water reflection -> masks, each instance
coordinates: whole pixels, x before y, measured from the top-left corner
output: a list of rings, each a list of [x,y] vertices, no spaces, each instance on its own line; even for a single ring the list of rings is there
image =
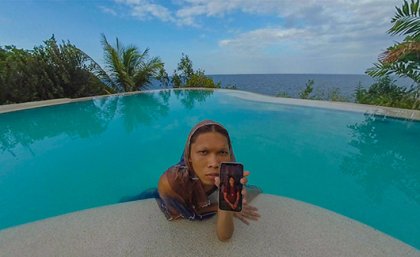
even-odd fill
[[[34,110],[28,110],[5,114],[1,115],[0,138],[0,149],[2,153],[6,151],[15,156],[13,149],[19,144],[30,150],[30,146],[35,142],[59,135],[64,133],[70,136],[78,136],[82,138],[101,133],[106,129],[107,123],[112,116],[112,112],[101,112],[99,108],[93,101],[88,102],[73,104],[69,109],[69,105],[61,105],[48,108],[42,108]],[[113,106],[105,106],[111,110]],[[89,122],[89,126],[85,125]]]
[[[126,131],[130,133],[134,131],[140,124],[146,125],[150,125],[153,121],[168,115],[169,109],[168,96],[164,93],[160,94],[150,93],[143,94],[139,94],[134,97],[124,97],[119,103],[119,113],[121,114]]]
[[[162,117],[167,116],[170,110],[170,98],[173,93],[186,109],[193,109],[197,103],[205,102],[208,97],[213,94],[213,91],[185,90],[163,90],[156,93],[146,93],[127,96],[113,96],[95,99],[94,100],[35,109],[3,114],[0,115],[0,153],[7,152],[16,158],[16,153],[15,149],[19,144],[32,153],[31,146],[35,142],[58,136],[62,134],[72,137],[76,137],[85,138],[105,132],[111,121],[121,118],[125,130],[130,133],[137,129],[139,125],[149,125],[154,121]]]
[[[58,136],[63,134],[72,137],[76,137],[85,138],[105,132],[111,121],[118,118],[122,118],[125,129],[130,132],[137,128],[139,124],[148,124],[153,120],[165,115],[169,112],[169,108],[168,104],[170,95],[169,91],[156,94],[154,93],[141,94],[130,96],[114,96],[95,99],[88,101],[15,112],[0,115],[0,154],[7,152],[16,158],[16,153],[15,149],[19,144],[31,152],[31,146],[35,142]]]
[[[349,144],[355,148],[356,153],[350,155],[345,158],[341,166],[343,171],[356,177],[358,182],[362,185],[371,199],[376,202],[381,202],[386,191],[394,187],[402,192],[411,199],[420,205],[420,177],[419,170],[416,170],[416,166],[419,159],[420,146],[417,142],[420,137],[420,123],[409,121],[392,120],[382,117],[369,115],[365,115],[365,121],[348,126],[352,132],[352,139]]]
[[[173,91],[177,98],[182,104],[186,109],[190,110],[194,108],[197,102],[198,103],[204,103],[207,99],[207,98],[211,96],[214,92],[213,90],[175,90]]]

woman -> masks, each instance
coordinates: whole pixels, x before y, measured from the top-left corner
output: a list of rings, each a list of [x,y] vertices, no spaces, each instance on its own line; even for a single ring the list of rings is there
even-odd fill
[[[235,179],[233,176],[229,176],[227,185],[224,185],[223,188],[223,198],[232,210],[235,210],[238,206],[240,197],[240,193],[238,188],[235,184]]]
[[[216,231],[218,238],[223,241],[231,238],[234,229],[233,218],[235,216],[248,225],[249,223],[247,219],[257,220],[259,216],[256,208],[246,204],[246,190],[244,189],[242,193],[244,197],[242,211],[237,213],[220,210],[217,203],[209,201],[209,195],[216,191],[220,183],[219,174],[219,167],[221,162],[235,161],[230,139],[227,130],[221,125],[210,120],[206,120],[199,123],[191,130],[186,143],[183,155],[179,163],[169,168],[161,177],[159,181],[158,188],[159,197],[158,199],[159,205],[169,221],[182,218],[186,218],[193,220],[197,219],[201,220],[212,215],[217,214]],[[248,171],[246,171],[240,182],[245,185],[247,182]]]

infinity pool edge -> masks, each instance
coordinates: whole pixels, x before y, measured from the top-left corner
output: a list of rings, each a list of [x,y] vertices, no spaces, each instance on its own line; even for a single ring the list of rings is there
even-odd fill
[[[420,110],[415,110],[378,106],[345,102],[339,102],[315,100],[288,98],[277,97],[264,95],[246,91],[226,89],[191,88],[179,88],[177,89],[161,89],[140,91],[123,93],[79,98],[69,99],[71,98],[64,98],[15,104],[4,105],[0,105],[0,114],[5,113],[29,109],[77,102],[113,96],[124,96],[144,93],[157,92],[171,90],[207,90],[222,91],[230,95],[246,100],[261,102],[300,106],[347,111],[364,113],[369,114],[403,119],[420,121]]]

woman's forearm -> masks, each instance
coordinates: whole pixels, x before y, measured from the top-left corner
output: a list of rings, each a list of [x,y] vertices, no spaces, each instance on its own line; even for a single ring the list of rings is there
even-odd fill
[[[201,210],[197,213],[202,214],[212,212],[216,212],[218,209],[218,203],[216,202],[210,205],[200,209]]]
[[[224,211],[219,209],[217,213],[216,232],[218,237],[220,241],[225,241],[231,238],[234,230],[233,217],[233,213],[228,211]]]
[[[239,203],[240,195],[238,191],[236,198],[236,200],[234,204],[235,205],[237,205]]]
[[[233,204],[229,201],[229,200],[226,193],[224,193],[224,200],[231,205]]]

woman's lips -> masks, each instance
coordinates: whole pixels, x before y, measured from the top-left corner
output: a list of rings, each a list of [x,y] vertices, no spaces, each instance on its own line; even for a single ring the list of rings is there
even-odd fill
[[[214,178],[219,176],[219,174],[217,173],[211,173],[204,175],[210,179],[214,180]]]

